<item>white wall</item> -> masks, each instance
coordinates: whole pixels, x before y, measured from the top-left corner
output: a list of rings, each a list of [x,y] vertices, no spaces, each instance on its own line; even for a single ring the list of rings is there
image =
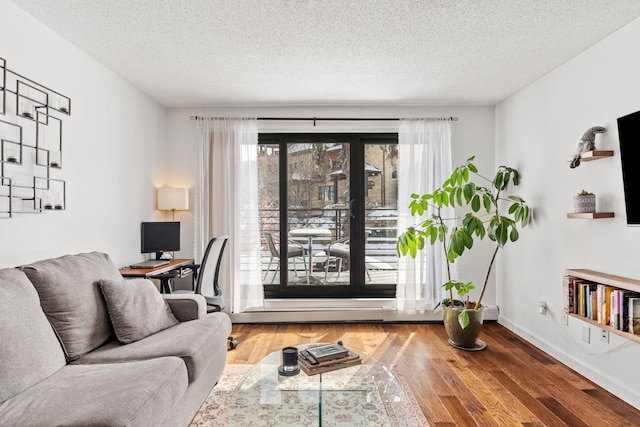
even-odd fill
[[[591,328],[591,344],[581,341],[582,328],[587,324],[571,317],[568,327],[561,325],[562,295],[562,278],[565,268],[584,268],[640,279],[637,259],[640,252],[640,228],[626,226],[624,198],[616,118],[640,110],[640,57],[637,50],[640,37],[640,18],[625,27],[498,105],[496,109],[496,161],[518,166],[523,174],[522,194],[535,208],[533,227],[522,234],[520,242],[505,253],[498,275],[498,300],[502,323],[512,327],[515,331],[634,405],[640,408],[640,371],[635,367],[640,355],[640,346],[612,334],[609,345],[600,341],[599,329]],[[615,157],[583,164],[572,171],[565,160],[573,153],[582,134],[591,126],[604,126],[608,132],[597,137],[596,148],[615,150]],[[614,219],[584,220],[566,219],[566,213],[573,211],[572,196],[584,188],[597,194],[598,211],[615,211]],[[546,318],[537,313],[537,301],[546,301],[550,309]]]
[[[190,120],[190,116],[219,117],[348,117],[356,118],[381,117],[387,118],[400,117],[459,117],[459,121],[452,123],[452,154],[454,166],[460,164],[473,154],[477,155],[476,162],[481,170],[490,171],[494,169],[494,108],[485,106],[471,107],[454,106],[444,107],[386,107],[328,106],[322,107],[300,106],[301,107],[209,108],[167,108],[167,158],[172,160],[167,164],[167,182],[171,185],[193,188],[196,181],[197,167],[197,142],[196,121]],[[459,261],[459,273],[464,280],[479,282],[483,279],[488,261],[490,245],[481,245],[474,257],[467,257]],[[305,124],[288,122],[283,124],[283,130],[295,126],[300,132],[315,132],[344,129],[345,123],[340,124],[320,122],[314,130],[311,122]],[[183,235],[191,235],[193,231],[193,209],[188,212],[176,212],[176,218],[182,221]],[[492,281],[485,298],[485,304],[495,304],[495,287]],[[183,237],[183,250],[181,254],[185,256],[193,256],[193,250],[187,253],[185,245],[193,242],[192,237],[187,243]],[[380,125],[370,122],[364,125],[379,127]],[[263,126],[275,127],[267,122]],[[356,126],[363,125],[360,121]]]
[[[121,78],[76,48],[9,1],[0,0],[0,57],[6,59],[8,68],[72,98],[72,115],[63,121],[63,169],[51,175],[66,181],[66,211],[37,214],[17,214],[13,219],[0,219],[0,267],[10,267],[44,258],[95,250],[108,252],[119,267],[142,259],[139,249],[139,221],[152,219],[161,212],[155,210],[155,187],[163,184],[164,142],[164,109]]]

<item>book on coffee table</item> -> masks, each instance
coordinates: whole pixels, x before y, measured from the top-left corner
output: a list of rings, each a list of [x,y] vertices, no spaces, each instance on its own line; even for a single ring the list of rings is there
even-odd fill
[[[318,362],[341,358],[348,355],[349,350],[340,343],[334,343],[330,344],[326,344],[308,347],[305,351],[309,355]]]
[[[298,361],[300,368],[308,375],[313,375],[331,371],[348,367],[350,366],[359,365],[361,362],[360,356],[356,353],[350,350],[347,350],[347,354],[341,357],[323,361],[313,364],[301,354]]]

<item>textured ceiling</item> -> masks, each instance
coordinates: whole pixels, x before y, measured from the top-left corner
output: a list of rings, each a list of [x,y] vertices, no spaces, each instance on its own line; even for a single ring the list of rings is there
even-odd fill
[[[12,0],[56,32],[166,106],[271,105],[304,104],[495,104],[581,52],[640,15],[640,0],[628,0],[331,0]]]

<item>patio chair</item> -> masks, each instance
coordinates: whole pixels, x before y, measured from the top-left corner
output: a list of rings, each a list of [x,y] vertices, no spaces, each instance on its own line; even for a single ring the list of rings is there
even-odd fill
[[[350,259],[350,236],[348,236],[343,238],[333,241],[327,246],[326,255],[327,257],[325,267],[325,273],[324,282],[327,283],[327,274],[330,268],[329,267],[331,261],[335,262],[338,274],[336,278],[336,282],[339,279],[343,262]],[[371,278],[369,270],[365,262],[365,272],[370,282]]]
[[[273,235],[269,233],[265,233],[264,236],[270,251],[271,258],[264,274],[263,281],[265,280],[275,259],[276,262],[276,268],[270,283],[273,284],[274,280],[280,269],[280,252],[274,241]],[[288,259],[293,258],[294,266],[294,273],[296,277],[299,277],[296,259],[301,258],[303,262],[305,273],[307,272],[307,265],[305,255],[305,250],[302,244],[291,241],[287,241],[287,255]]]

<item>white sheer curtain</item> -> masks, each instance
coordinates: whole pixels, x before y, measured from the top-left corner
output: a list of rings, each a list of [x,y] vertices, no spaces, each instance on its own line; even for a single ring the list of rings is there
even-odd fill
[[[197,122],[199,155],[198,160],[198,184],[195,191],[194,257],[199,261],[210,238],[219,235],[230,235],[220,277],[221,289],[225,298],[225,304],[235,313],[246,311],[250,309],[263,309],[264,297],[261,279],[257,173],[257,144],[258,140],[257,121],[253,119],[211,119],[199,118]]]
[[[398,223],[400,232],[417,222],[415,217],[411,216],[409,208],[412,193],[422,194],[433,191],[452,173],[451,158],[451,126],[449,121],[435,121],[427,119],[400,120],[398,147],[399,151],[399,167],[398,184],[399,192],[398,203],[399,219]],[[427,245],[414,260],[409,256],[400,258],[398,267],[397,310],[408,313],[421,313],[433,307],[435,302],[441,299],[441,287],[446,281],[446,263],[441,244],[433,246]],[[442,217],[452,218],[454,213],[451,208]]]

